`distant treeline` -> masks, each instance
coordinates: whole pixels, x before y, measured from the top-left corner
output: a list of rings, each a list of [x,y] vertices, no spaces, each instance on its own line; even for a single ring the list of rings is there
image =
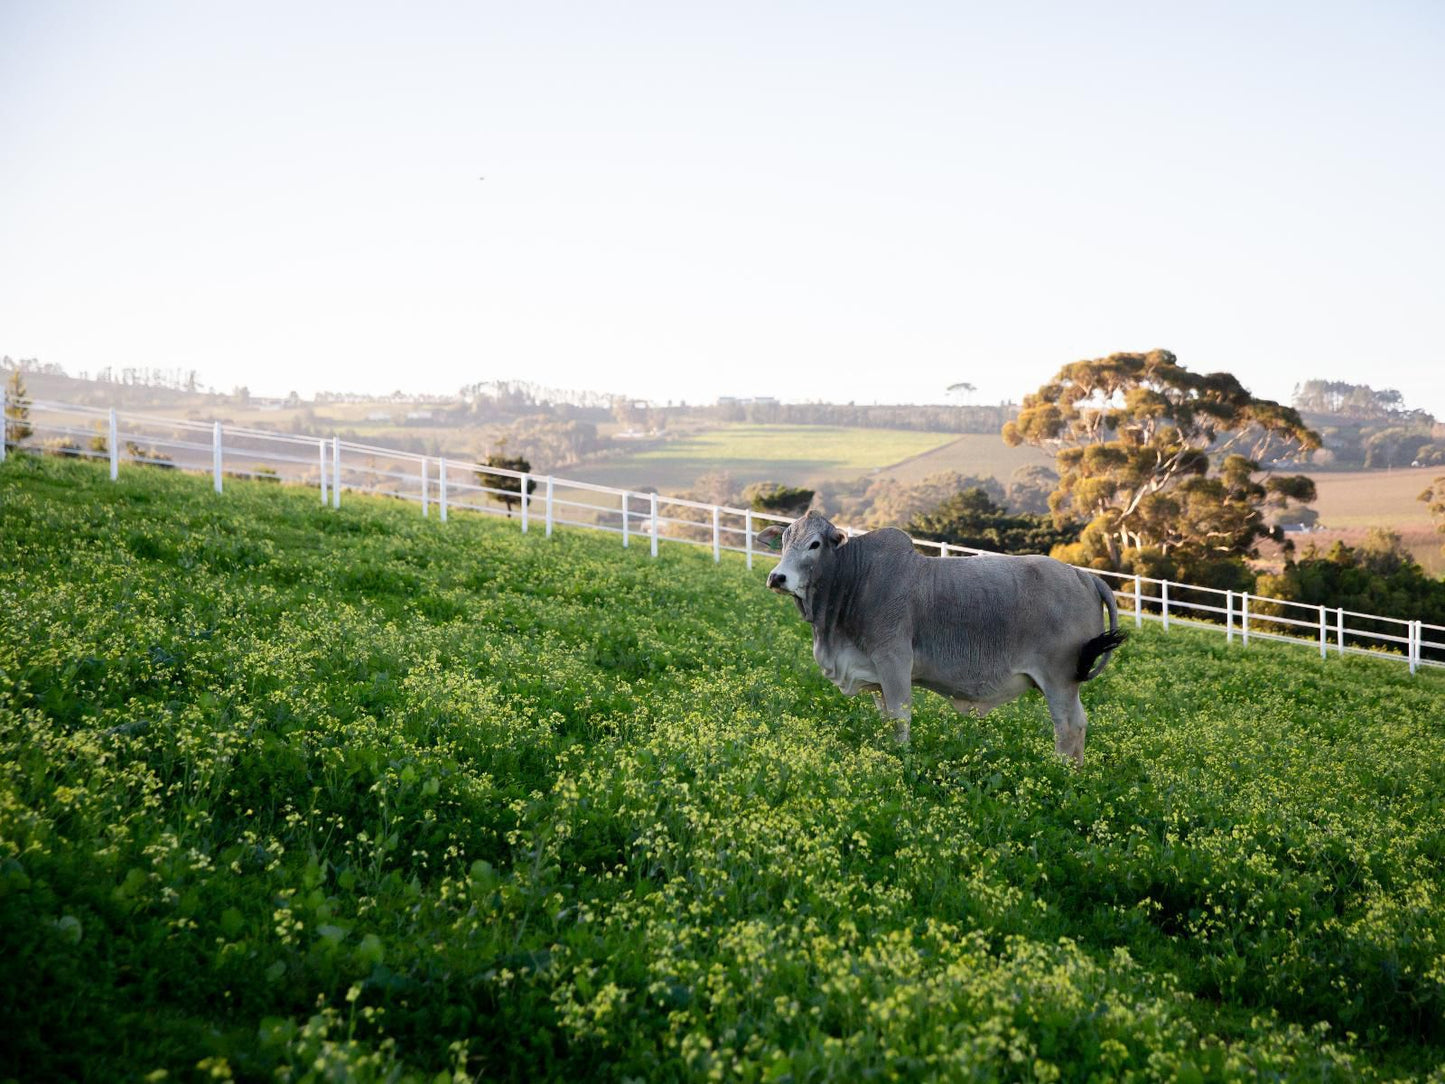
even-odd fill
[[[541,408],[569,407],[605,416],[612,411],[615,401],[622,397],[611,393],[552,388],[525,381],[490,380],[464,385],[459,391],[459,397],[471,406],[489,406],[499,411],[513,414],[533,412]]]
[[[1295,386],[1292,397],[1292,404],[1298,411],[1325,414],[1364,420],[1408,417],[1431,418],[1426,412],[1406,409],[1401,392],[1395,389],[1375,389],[1368,385],[1355,384],[1345,381],[1314,379]]]
[[[225,392],[200,386],[195,370],[126,367],[70,376],[57,364],[3,357],[0,369],[24,372],[32,397],[61,399],[79,405],[115,406],[130,409],[187,406],[211,416],[223,413],[225,405],[265,405],[297,411],[281,427],[297,433],[331,432],[335,423],[316,418],[310,407],[338,402],[372,402],[398,406],[392,425],[433,430],[426,439],[388,438],[382,442],[434,453],[440,446],[434,431],[444,427],[487,430],[487,439],[475,445],[478,453],[505,450],[530,457],[550,468],[620,451],[597,428],[614,421],[629,429],[660,434],[686,419],[763,424],[815,425],[994,434],[1019,413],[1017,404],[976,405],[934,404],[784,403],[769,398],[724,400],[708,405],[681,403],[661,405],[611,393],[551,388],[525,381],[488,380],[465,385],[452,397],[416,396],[398,390],[383,396],[323,391],[307,404],[292,391],[285,399],[259,400],[244,385]],[[1426,411],[1407,408],[1399,391],[1321,378],[1297,385],[1291,401],[1309,426],[1321,435],[1325,446],[1311,455],[1311,467],[1330,469],[1445,466],[1445,427]],[[402,405],[421,406],[426,410],[402,410]]]
[[[1445,464],[1445,429],[1426,411],[1406,408],[1401,393],[1394,389],[1378,389],[1345,381],[1311,380],[1295,387],[1292,403],[1310,427],[1319,433],[1325,446],[1311,455],[1311,465],[1336,469],[1435,466]]]
[[[225,398],[217,394],[186,390],[185,383],[194,375],[176,370],[167,371],[133,368],[114,371],[108,368],[92,374],[70,377],[60,365],[31,359],[14,359],[7,356],[0,359],[0,372],[22,372],[30,397],[38,399],[58,399],[74,405],[140,409],[200,403],[219,403]]]
[[[708,407],[678,408],[679,412],[726,422],[746,422],[754,424],[827,425],[833,426],[898,429],[943,432],[996,434],[1018,411],[1017,404],[979,405],[818,403],[782,403],[770,400],[724,402]]]

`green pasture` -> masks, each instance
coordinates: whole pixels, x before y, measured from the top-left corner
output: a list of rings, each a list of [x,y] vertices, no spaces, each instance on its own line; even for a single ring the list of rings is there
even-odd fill
[[[690,489],[699,476],[710,471],[729,471],[739,486],[763,480],[802,484],[828,478],[854,478],[941,447],[954,439],[952,434],[904,430],[795,425],[754,425],[736,424],[691,433],[591,463],[568,468],[565,475],[578,480],[629,488],[655,487],[659,492],[673,494]]]
[[[922,693],[907,751],[864,700],[847,700],[820,676],[792,605],[762,589],[762,570],[665,541],[660,558],[584,531],[520,534],[516,523],[461,515],[444,525],[399,502],[347,496],[339,512],[290,487],[210,481],[136,467],[114,484],[92,465],[15,456],[0,467],[0,985],[0,1080],[874,1080],[1165,1081],[1445,1079],[1445,681],[1387,661],[1319,658],[1309,647],[1232,644],[1205,632],[1139,630],[1084,695],[1092,723],[1085,766],[1075,771],[1055,759],[1046,711],[1036,694],[976,720]]]

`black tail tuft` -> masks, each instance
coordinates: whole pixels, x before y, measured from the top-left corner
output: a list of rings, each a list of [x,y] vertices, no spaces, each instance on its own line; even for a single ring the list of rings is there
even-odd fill
[[[1096,660],[1123,644],[1128,635],[1124,630],[1115,629],[1103,633],[1087,641],[1081,649],[1075,679],[1080,682],[1088,681],[1097,675],[1103,668],[1102,662],[1095,670],[1093,667]]]

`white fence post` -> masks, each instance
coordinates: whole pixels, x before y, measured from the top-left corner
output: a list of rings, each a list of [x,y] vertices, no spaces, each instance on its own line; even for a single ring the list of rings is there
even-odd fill
[[[1234,638],[1233,619],[1233,607],[1234,593],[1231,589],[1226,592],[1226,635],[1227,643],[1232,644]]]
[[[651,556],[656,557],[658,553],[658,497],[655,492],[650,495],[650,513],[651,523],[650,527],[651,541]]]
[[[213,471],[215,492],[219,494],[223,492],[223,461],[222,438],[222,424],[216,420],[213,430]]]
[[[715,563],[720,561],[720,508],[715,505],[712,510],[713,530],[713,554]]]
[[[630,548],[630,500],[631,494],[627,491],[623,491],[622,496],[622,543],[624,548]]]
[[[1241,608],[1241,629],[1243,645],[1247,647],[1249,643],[1249,602],[1250,596],[1248,592],[1242,592],[1241,599],[1242,599]]]
[[[1162,622],[1163,628],[1165,632],[1169,632],[1169,611],[1168,606],[1169,602],[1168,591],[1169,581],[1165,580],[1159,581],[1161,588],[1161,600]]]
[[[112,407],[109,412],[109,429],[108,438],[110,457],[110,479],[115,482],[118,478],[119,452],[118,443],[118,427],[116,410]]]
[[[319,463],[320,497],[322,506],[325,507],[329,502],[327,472],[326,441],[323,439],[318,441]]]
[[[8,388],[0,386],[0,462],[4,462],[6,457],[6,446],[9,434],[8,417]]]
[[[546,524],[545,533],[548,538],[552,535],[554,523],[554,479],[550,475],[546,477],[545,510]]]
[[[341,451],[339,437],[332,437],[332,471],[331,476],[332,498],[332,505],[334,509],[339,509],[341,505]]]
[[[443,523],[447,522],[448,514],[447,471],[447,461],[444,456],[439,462],[439,486],[440,508],[440,519]]]
[[[1136,629],[1142,628],[1142,601],[1141,578],[1137,574],[1134,580],[1134,612]]]
[[[1416,674],[1421,654],[1422,621],[1416,620],[1409,623],[1407,634],[1407,642],[1409,658],[1409,670],[1412,675]]]
[[[521,527],[523,534],[528,533],[530,503],[529,499],[530,481],[530,476],[524,472],[519,480],[521,497]]]
[[[746,565],[747,569],[751,570],[753,566],[753,528],[752,513],[750,509],[745,512],[745,539]]]
[[[424,455],[421,459],[421,505],[424,518],[429,517],[429,460]]]
[[[948,558],[948,544],[945,542],[940,542],[940,558]]]
[[[1328,626],[1327,621],[1326,608],[1322,603],[1319,607],[1319,618],[1320,632],[1319,641],[1320,655],[1321,659],[1327,659],[1327,632]]]
[[[1343,657],[1345,645],[1344,638],[1344,620],[1342,607],[1337,607],[1336,611],[1337,631],[1337,657]]]

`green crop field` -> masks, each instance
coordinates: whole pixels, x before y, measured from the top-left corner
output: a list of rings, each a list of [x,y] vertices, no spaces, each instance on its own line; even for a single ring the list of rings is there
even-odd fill
[[[675,493],[690,489],[699,476],[710,471],[729,471],[740,486],[759,481],[775,481],[797,485],[829,478],[853,478],[946,445],[954,439],[952,434],[917,431],[798,425],[750,425],[736,424],[703,430],[594,463],[570,467],[564,472],[569,478],[621,487],[655,487],[662,493]]]
[[[89,464],[17,456],[0,466],[0,942],[4,962],[0,1080],[255,1080],[1352,1080],[1445,1078],[1445,681],[1380,659],[1320,660],[1310,649],[1143,628],[1084,695],[1093,723],[1083,769],[1057,761],[1043,703],[1033,694],[979,721],[922,694],[907,752],[864,700],[846,700],[819,675],[792,604],[763,590],[761,569],[666,542],[659,559],[585,531],[521,535],[514,523],[459,516],[445,526],[398,502],[352,498],[330,512],[309,491],[231,481],[218,497],[205,479],[132,468],[115,484]]]

